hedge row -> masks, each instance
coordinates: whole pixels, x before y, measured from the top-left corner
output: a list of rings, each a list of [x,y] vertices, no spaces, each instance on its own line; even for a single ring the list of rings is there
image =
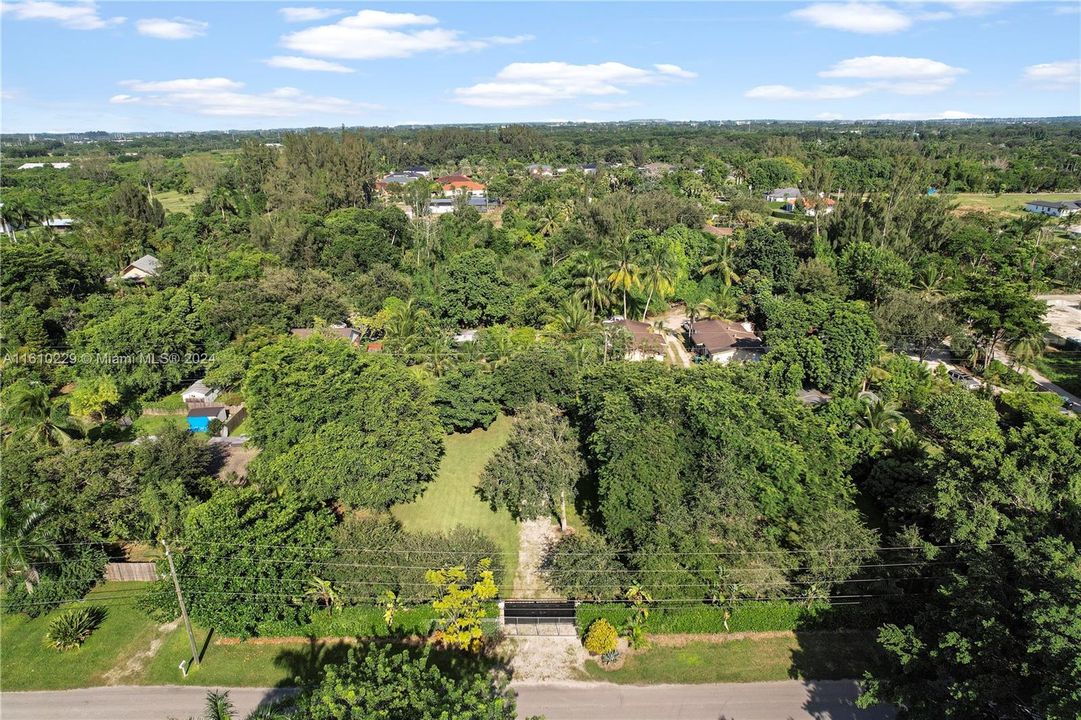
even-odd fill
[[[825,602],[808,605],[782,601],[748,602],[737,605],[732,611],[728,623],[730,632],[756,632],[810,630],[873,629],[886,622],[903,622],[910,617],[914,609],[903,598],[895,602],[880,602],[872,605],[832,606]],[[724,633],[724,607],[702,604],[683,607],[652,607],[645,625],[646,633],[697,634]],[[599,604],[583,603],[577,608],[576,615],[579,632],[583,634],[590,624],[598,618],[605,618],[619,629],[634,612],[630,605],[618,603]]]
[[[258,635],[264,637],[373,637],[389,635],[384,619],[384,608],[379,606],[367,606],[357,605],[345,607],[339,612],[316,611],[312,613],[310,621],[301,625],[285,622],[268,622],[258,625]],[[393,634],[428,635],[432,630],[437,616],[430,606],[418,606],[398,611],[395,615]],[[487,609],[487,617],[481,621],[486,631],[493,630],[498,621],[498,605],[492,604]]]
[[[798,629],[829,608],[825,605],[815,605],[810,607],[781,601],[769,602],[753,602],[737,605],[729,618],[729,632],[742,632],[788,631]],[[725,632],[724,621],[724,611],[722,607],[702,604],[676,608],[670,607],[652,607],[644,627],[647,633],[702,634]],[[603,617],[617,627],[623,626],[634,610],[625,604],[581,604],[577,610],[577,622],[580,632],[584,632],[591,622]]]

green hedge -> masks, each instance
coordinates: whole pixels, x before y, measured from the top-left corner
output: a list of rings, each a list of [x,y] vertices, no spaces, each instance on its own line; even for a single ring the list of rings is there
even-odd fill
[[[758,632],[795,630],[815,618],[829,607],[823,604],[810,607],[781,601],[769,602],[751,602],[738,605],[733,611],[729,621],[729,631],[734,632]],[[687,607],[652,607],[644,628],[648,633],[701,634],[725,632],[723,608],[709,605],[691,605]],[[633,612],[629,606],[621,604],[581,604],[577,611],[577,625],[582,633],[594,619],[604,618],[617,627],[622,627]]]
[[[810,630],[872,630],[886,622],[902,623],[911,618],[915,608],[906,598],[900,597],[894,600],[870,604],[847,606],[832,606],[827,603],[817,603],[811,606],[781,601],[759,602],[746,602],[736,606],[729,620],[729,632],[756,632]],[[720,607],[702,604],[692,604],[685,607],[651,607],[645,626],[646,633],[697,634],[724,633],[724,610]],[[595,619],[603,617],[620,629],[634,611],[629,605],[617,603],[600,604],[584,603],[577,608],[576,616],[579,633],[582,634]]]
[[[269,622],[258,625],[258,635],[264,637],[372,637],[388,635],[388,631],[383,618],[384,608],[380,606],[356,606],[344,607],[341,611],[329,614],[324,611],[312,612],[310,621],[301,625],[284,622]],[[429,635],[438,615],[427,605],[400,610],[396,613],[393,632],[397,634],[418,635]],[[488,616],[482,620],[486,633],[494,630],[498,620],[498,605],[494,603],[487,607]]]

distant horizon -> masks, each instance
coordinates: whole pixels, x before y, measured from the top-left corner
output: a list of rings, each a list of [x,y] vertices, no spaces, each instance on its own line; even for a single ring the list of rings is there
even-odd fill
[[[269,133],[292,133],[306,131],[364,130],[389,130],[435,128],[505,127],[510,125],[556,127],[566,127],[600,125],[622,125],[763,124],[811,124],[824,126],[858,124],[883,125],[927,124],[934,125],[954,125],[992,123],[1042,122],[1081,123],[1081,115],[1059,116],[1010,116],[963,118],[890,119],[860,118],[830,120],[814,119],[739,118],[727,119],[702,119],[680,120],[633,118],[596,121],[523,120],[510,122],[406,123],[392,125],[355,125],[343,124],[244,128],[232,128],[132,130],[114,130],[102,129],[7,131],[0,128],[0,136],[8,137],[37,135],[48,136],[68,135],[73,136],[96,134],[121,135],[185,134],[238,133],[250,134]]]
[[[1071,117],[1081,114],[1081,4],[1073,0],[1044,0],[1022,3],[946,0],[859,2],[855,0],[692,3],[411,3],[168,2],[13,0],[2,3],[2,133],[71,134],[88,127],[109,128],[111,133],[245,131],[269,128],[453,126],[487,124],[611,123],[664,118],[666,122],[725,122],[692,118],[756,118],[763,122],[869,122]]]

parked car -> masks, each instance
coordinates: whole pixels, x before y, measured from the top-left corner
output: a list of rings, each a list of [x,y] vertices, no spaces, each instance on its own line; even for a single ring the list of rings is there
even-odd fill
[[[969,390],[979,390],[982,386],[982,382],[973,376],[956,369],[952,369],[948,371],[949,378]]]

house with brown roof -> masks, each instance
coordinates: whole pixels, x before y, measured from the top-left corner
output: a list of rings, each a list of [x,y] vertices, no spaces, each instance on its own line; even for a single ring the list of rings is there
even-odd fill
[[[688,348],[705,360],[726,364],[732,360],[757,360],[765,353],[766,348],[755,333],[750,323],[739,323],[717,319],[683,323],[683,328]]]
[[[295,328],[291,329],[291,334],[301,339],[306,339],[312,337],[315,333],[330,338],[338,338],[346,340],[355,346],[360,346],[363,335],[361,331],[343,324],[336,324],[318,328]]]
[[[441,185],[445,196],[451,197],[460,194],[467,194],[475,196],[480,196],[484,194],[486,190],[486,185],[480,183],[465,175],[459,174],[454,174],[437,178],[435,181]]]
[[[732,237],[734,233],[734,229],[730,227],[719,227],[707,224],[703,227],[703,231],[711,235],[718,237]]]
[[[603,322],[606,327],[613,328],[628,333],[630,337],[630,343],[624,356],[624,360],[635,361],[643,361],[647,360],[664,361],[664,341],[662,337],[653,331],[648,323],[622,318],[614,318]]]
[[[831,198],[819,198],[815,201],[806,197],[788,199],[782,207],[784,211],[793,213],[803,211],[806,216],[813,217],[819,213],[828,214],[833,212],[836,204],[835,200]]]

